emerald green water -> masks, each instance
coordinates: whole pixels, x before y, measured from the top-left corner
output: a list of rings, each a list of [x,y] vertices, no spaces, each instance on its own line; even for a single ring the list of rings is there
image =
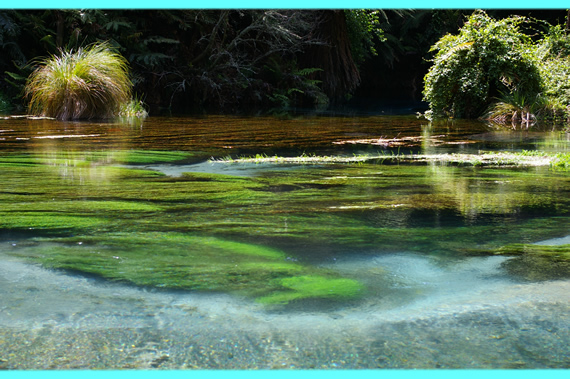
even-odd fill
[[[0,284],[5,289],[0,306],[0,327],[6,348],[18,353],[0,363],[5,368],[308,368],[569,367],[570,362],[563,351],[569,340],[568,248],[535,249],[533,244],[564,245],[570,229],[570,175],[565,171],[541,167],[481,166],[435,163],[408,163],[379,159],[356,163],[281,164],[223,162],[226,157],[319,155],[344,157],[372,155],[463,153],[534,150],[568,153],[570,141],[566,132],[549,130],[523,131],[497,130],[478,122],[429,123],[412,117],[305,117],[293,118],[209,116],[200,118],[150,118],[139,124],[91,123],[64,123],[47,120],[0,120]],[[77,342],[82,355],[57,363],[62,348],[53,342],[62,339],[84,340],[100,340],[100,346]],[[10,345],[7,335],[19,334],[33,342],[32,347]],[[151,348],[113,353],[124,340]],[[54,354],[44,362],[35,362],[31,357],[38,346]],[[195,340],[191,348],[183,343],[182,335]]]

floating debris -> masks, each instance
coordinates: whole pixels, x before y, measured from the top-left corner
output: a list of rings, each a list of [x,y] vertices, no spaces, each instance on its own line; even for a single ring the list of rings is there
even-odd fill
[[[477,142],[475,141],[466,140],[458,141],[446,141],[439,139],[449,137],[446,135],[437,135],[428,137],[420,136],[416,136],[397,138],[392,138],[388,139],[384,138],[362,139],[337,141],[331,143],[336,145],[353,144],[358,144],[375,145],[387,147],[404,146],[411,146],[419,144],[425,141],[429,141],[431,145],[452,144],[472,144]]]

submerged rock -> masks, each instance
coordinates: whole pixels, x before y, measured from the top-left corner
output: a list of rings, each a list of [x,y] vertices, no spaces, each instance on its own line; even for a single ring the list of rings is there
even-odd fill
[[[509,244],[498,249],[494,254],[515,256],[516,258],[504,262],[504,267],[512,274],[528,280],[546,280],[570,277],[570,245],[548,245],[526,244]]]

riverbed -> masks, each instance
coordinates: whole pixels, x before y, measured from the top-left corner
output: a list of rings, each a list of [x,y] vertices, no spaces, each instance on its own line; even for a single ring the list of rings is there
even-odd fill
[[[0,369],[253,369],[506,368],[569,368],[570,280],[558,277],[537,279],[518,276],[506,269],[513,257],[478,253],[516,242],[561,246],[569,242],[568,174],[543,167],[476,167],[459,165],[399,164],[384,162],[279,165],[223,162],[224,157],[321,155],[352,156],[410,153],[435,154],[534,150],[567,152],[570,143],[564,131],[497,130],[481,123],[430,124],[412,117],[393,116],[292,118],[207,116],[199,118],[150,118],[141,124],[63,123],[47,120],[6,120],[0,127],[4,182],[0,187],[3,217],[0,246]],[[158,264],[164,256],[136,261],[153,238],[166,244],[160,254],[174,254],[190,244],[228,254],[247,250],[247,262],[235,261],[248,268],[236,275],[244,282],[223,282],[225,266],[209,276],[216,286],[206,287],[154,279],[177,275],[175,264],[194,274],[194,263],[181,260]],[[306,294],[274,304],[262,301],[282,292],[288,277],[347,279],[363,287],[359,296]],[[140,284],[108,261],[138,269],[142,263],[157,274]],[[266,293],[255,275],[259,264],[274,268],[268,275]],[[369,142],[382,140],[405,141],[402,145],[378,145]],[[193,256],[197,266],[219,263]]]

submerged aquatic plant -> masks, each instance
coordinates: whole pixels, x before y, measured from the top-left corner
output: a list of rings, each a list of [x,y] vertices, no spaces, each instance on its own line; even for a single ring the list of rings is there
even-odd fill
[[[112,117],[118,114],[122,106],[130,101],[132,84],[129,77],[128,62],[117,52],[113,51],[108,43],[98,43],[73,51],[61,51],[59,56],[52,56],[42,61],[37,69],[32,73],[27,82],[25,92],[30,99],[29,106],[29,112],[34,115],[53,117],[60,120],[104,118]]]
[[[294,300],[324,298],[330,300],[356,299],[364,293],[365,287],[356,280],[339,277],[326,270],[302,265],[287,259],[284,252],[270,247],[204,236],[198,236],[176,233],[159,233],[155,232],[139,233],[110,233],[98,236],[82,235],[66,238],[56,238],[31,240],[20,249],[15,249],[14,253],[40,262],[46,267],[94,274],[110,280],[127,282],[137,285],[171,289],[237,292],[247,296],[258,297],[257,301],[264,304],[286,304]]]
[[[360,283],[355,280],[344,278],[328,278],[320,276],[296,276],[278,280],[280,285],[288,289],[288,291],[277,291],[268,296],[258,298],[257,301],[264,304],[285,304],[293,300],[322,298],[329,299],[354,299],[364,294],[365,287]]]
[[[132,150],[88,151],[58,150],[33,153],[4,153],[0,158],[3,179],[0,195],[0,230],[14,235],[17,243],[9,248],[9,254],[21,256],[51,268],[85,273],[136,285],[185,290],[238,292],[270,307],[290,303],[352,301],[366,295],[368,283],[356,277],[317,264],[322,258],[359,252],[375,254],[398,251],[431,252],[456,255],[468,247],[484,250],[490,256],[499,247],[525,236],[528,241],[542,240],[568,231],[569,202],[563,195],[570,185],[567,175],[545,174],[548,170],[512,170],[496,167],[468,170],[467,176],[459,175],[459,168],[443,165],[420,165],[336,164],[297,170],[275,170],[271,175],[241,176],[212,173],[188,172],[176,177],[145,169],[147,165],[157,163],[185,163],[199,159],[199,153]],[[522,152],[527,158],[543,162],[548,156],[532,152]],[[489,155],[489,161],[507,162],[517,157]],[[499,221],[484,224],[477,219],[490,216]],[[467,159],[463,156],[447,154],[444,158]],[[542,188],[536,190],[538,177]],[[488,165],[480,154],[482,165]],[[120,167],[126,164],[140,167]]]
[[[558,170],[567,171],[570,167],[570,154],[568,153],[558,153],[554,155],[554,159],[552,160],[550,164],[550,168],[554,170]]]
[[[550,245],[522,244],[510,244],[502,247],[495,252],[495,254],[516,257],[509,260],[504,263],[505,268],[512,274],[528,280],[548,280],[560,278],[567,278],[570,274],[570,245]]]

